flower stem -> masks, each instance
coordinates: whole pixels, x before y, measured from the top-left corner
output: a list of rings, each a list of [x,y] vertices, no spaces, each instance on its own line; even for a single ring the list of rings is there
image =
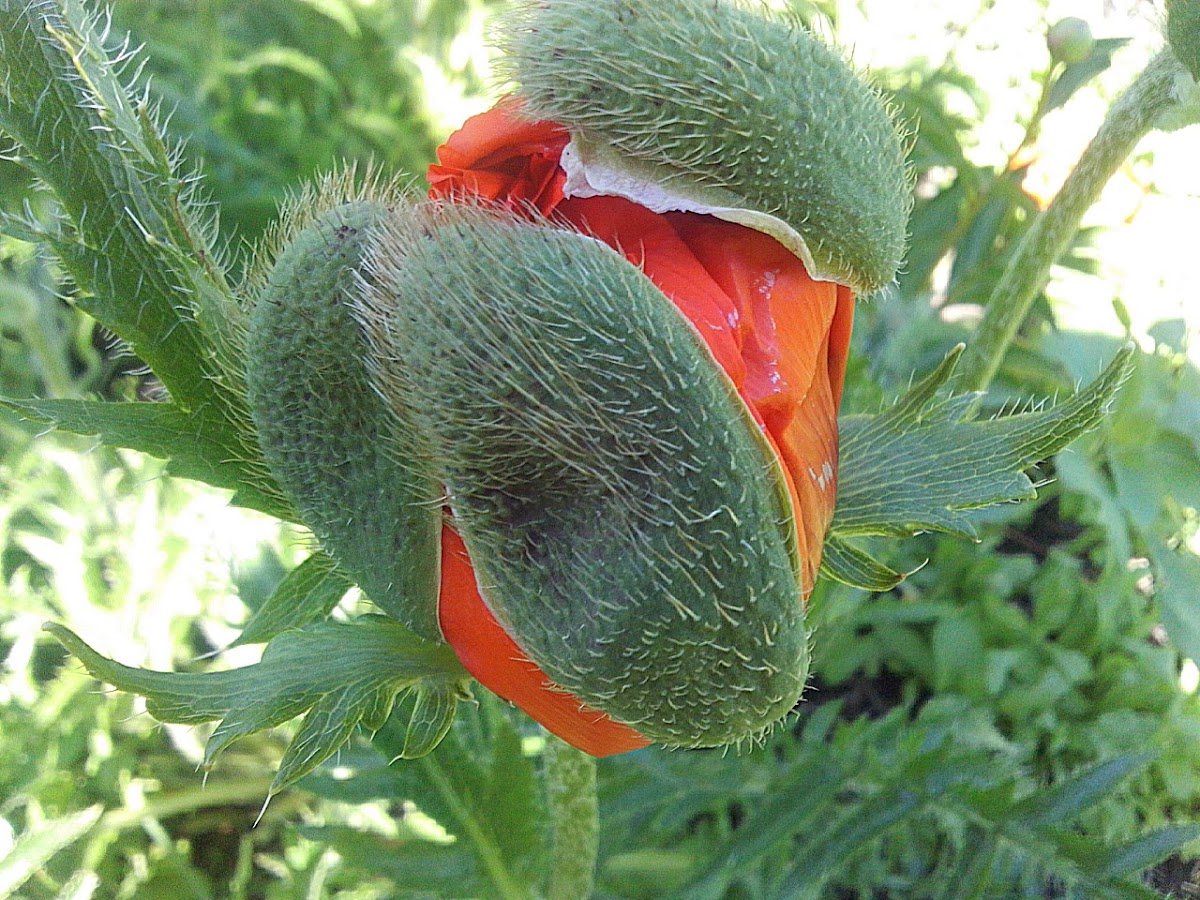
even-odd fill
[[[550,878],[548,896],[557,900],[585,900],[592,895],[599,834],[596,782],[596,765],[594,759],[553,736],[548,736],[545,753],[545,777],[551,827]]]
[[[984,317],[964,357],[959,384],[966,391],[983,391],[989,386],[1040,291],[1046,286],[1052,265],[1061,257],[1078,230],[1084,214],[1094,204],[1106,184],[1163,112],[1176,103],[1175,80],[1185,70],[1169,50],[1160,51],[1110,108],[1107,117],[1054,200],[1026,232],[992,292]]]

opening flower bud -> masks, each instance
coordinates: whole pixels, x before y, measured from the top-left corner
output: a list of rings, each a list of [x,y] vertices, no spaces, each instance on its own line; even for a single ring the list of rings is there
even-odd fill
[[[754,738],[788,713],[803,691],[808,659],[797,535],[787,477],[763,431],[695,329],[644,273],[594,237],[463,204],[433,204],[396,213],[381,231],[364,278],[365,298],[358,314],[369,334],[373,382],[401,419],[421,434],[431,473],[444,486],[453,529],[468,550],[479,595],[505,634],[555,687],[651,740],[675,746],[713,746]],[[443,592],[442,607],[464,600]],[[459,653],[470,667],[470,646]]]
[[[1095,43],[1089,24],[1085,20],[1075,17],[1066,17],[1059,20],[1048,29],[1046,39],[1047,46],[1053,61],[1069,65],[1081,62],[1090,55]]]

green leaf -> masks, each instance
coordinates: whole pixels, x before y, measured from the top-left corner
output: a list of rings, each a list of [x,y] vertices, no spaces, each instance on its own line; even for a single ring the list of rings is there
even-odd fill
[[[344,862],[344,867],[364,882],[383,877],[391,879],[398,892],[389,896],[409,900],[425,900],[431,898],[479,896],[478,864],[468,848],[459,843],[448,845],[416,840],[406,835],[398,839],[344,826],[329,825],[321,826],[302,825],[297,828],[298,832],[318,845],[335,851]]]
[[[1200,838],[1200,824],[1179,824],[1157,828],[1142,834],[1122,845],[1108,849],[1109,859],[1106,870],[1111,876],[1130,875],[1139,873],[1180,849],[1184,845]]]
[[[1023,470],[1056,452],[1102,421],[1114,394],[1127,375],[1133,347],[1123,348],[1105,371],[1088,387],[1054,408],[981,420],[973,418],[977,398],[968,394],[939,399],[937,392],[950,379],[962,347],[948,354],[942,365],[890,408],[873,416],[852,415],[843,419],[838,503],[832,532],[839,535],[876,534],[906,537],[925,531],[941,531],[974,540],[977,532],[964,511],[1035,496],[1034,486]]]
[[[83,292],[79,305],[131,345],[178,401],[195,410],[209,404],[242,412],[229,360],[235,360],[243,315],[227,284],[210,241],[211,225],[195,212],[192,197],[194,180],[181,175],[157,128],[145,94],[135,101],[120,78],[131,57],[126,47],[110,53],[104,45],[103,24],[77,0],[56,3],[8,2],[0,5],[0,126],[17,144],[14,156],[57,194],[63,218],[42,238],[55,249]]]
[[[95,805],[84,810],[44,822],[35,829],[21,835],[6,855],[0,859],[0,897],[8,897],[29,878],[41,869],[57,853],[86,834],[98,821],[103,811],[101,805]]]
[[[869,591],[882,592],[891,590],[913,572],[899,573],[877,561],[856,546],[835,536],[829,536],[824,545],[821,566],[822,574],[847,585]]]
[[[1164,626],[1175,645],[1190,658],[1200,660],[1200,558],[1186,547],[1173,549],[1156,540],[1149,554],[1154,573],[1154,594],[1159,606]]]
[[[455,683],[426,681],[414,688],[415,704],[405,732],[404,743],[399,755],[402,759],[417,759],[425,756],[441,743],[453,724],[457,700],[465,698],[462,687]]]
[[[1093,78],[1109,68],[1114,52],[1130,42],[1128,38],[1107,38],[1096,40],[1089,55],[1081,61],[1070,65],[1065,68],[1051,87],[1046,100],[1046,112],[1051,111],[1064,105],[1072,95]]]
[[[1113,397],[1129,373],[1133,346],[1123,347],[1101,375],[1073,397],[1053,407],[977,420],[978,395],[938,396],[950,378],[963,349],[961,345],[946,356],[942,364],[891,407],[875,415],[853,415],[842,418],[838,503],[829,536],[835,540],[830,573],[843,582],[871,590],[890,579],[889,570],[843,540],[859,534],[907,537],[926,531],[939,531],[975,540],[977,533],[966,511],[999,503],[1032,498],[1037,490],[1023,470],[1054,454],[1103,421]]]
[[[336,561],[318,550],[289,573],[263,605],[253,614],[232,646],[265,642],[290,629],[303,627],[328,615],[351,586],[350,580],[338,570]]]
[[[1012,809],[1012,813],[1025,827],[1036,827],[1067,822],[1106,796],[1120,782],[1155,758],[1155,753],[1124,754],[1087,770],[1036,794]]]
[[[253,75],[264,69],[276,68],[291,72],[312,81],[317,86],[332,94],[336,94],[339,89],[337,81],[324,65],[301,51],[291,48],[272,46],[253,52],[235,63],[229,64],[228,69],[231,74],[243,76]]]
[[[352,623],[322,622],[304,629],[284,632],[269,643],[260,663],[234,670],[205,673],[156,672],[123,666],[98,654],[72,632],[58,624],[45,626],[95,677],[146,699],[148,712],[162,722],[189,724],[220,719],[206,747],[205,764],[211,764],[220,751],[237,739],[304,715],[304,721],[286,751],[271,787],[272,794],[302,777],[338,750],[360,724],[377,731],[389,717],[396,695],[430,680],[438,685],[455,685],[467,676],[449,647],[422,641],[393,621],[381,616],[364,616]]]
[[[346,36],[351,39],[356,39],[360,38],[361,30],[353,6],[341,0],[298,0],[304,5],[309,7],[337,24],[346,32]]]
[[[513,897],[529,895],[529,886],[545,874],[546,844],[545,813],[534,760],[523,752],[521,737],[504,702],[486,694],[479,698],[479,715],[459,718],[436,749],[413,766],[392,767],[400,783],[398,790],[472,849],[482,876],[495,887],[484,894]],[[403,716],[395,715],[375,736],[372,744],[390,758],[401,758],[411,745],[412,727],[404,728]]]
[[[137,450],[168,461],[168,472],[176,476],[201,481],[216,487],[234,491],[233,503],[295,522],[295,514],[257,457],[247,458],[245,447],[236,440],[227,420],[211,407],[192,412],[175,403],[113,402],[62,399],[46,400],[19,400],[0,397],[0,408],[6,408],[29,421],[81,435],[96,435],[107,445]]]

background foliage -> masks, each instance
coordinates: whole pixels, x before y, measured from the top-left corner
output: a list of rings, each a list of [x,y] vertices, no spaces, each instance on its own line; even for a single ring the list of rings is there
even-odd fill
[[[1062,265],[1004,369],[998,399],[1061,394],[1094,375],[1127,336],[1139,341],[1138,366],[1106,428],[1044,466],[1040,501],[979,515],[980,545],[932,536],[876,552],[898,571],[921,569],[886,595],[825,583],[814,597],[815,684],[798,719],[756,754],[640,752],[602,762],[601,897],[1137,897],[1198,895],[1200,772],[1200,564],[1193,553],[1200,496],[1200,398],[1194,290],[1180,287],[1169,251],[1114,261],[1109,226],[1132,216],[1119,241],[1139,241],[1138,212],[1154,220],[1188,188],[1154,161],[1175,152],[1155,137],[1135,159]],[[226,494],[164,476],[161,462],[61,435],[38,436],[11,415],[0,426],[0,897],[300,897],[495,896],[542,878],[544,808],[536,777],[541,738],[525,719],[483,697],[430,758],[388,766],[405,735],[389,723],[372,743],[360,741],[262,809],[286,737],[268,732],[235,743],[202,778],[203,732],[153,723],[135,697],[103,693],[40,627],[61,621],[125,664],[189,671],[249,663],[256,648],[223,649],[312,546],[296,529],[226,505]],[[482,0],[118,1],[113,26],[144,44],[150,83],[220,214],[220,233],[234,258],[261,234],[282,196],[312,174],[351,158],[418,175],[450,125],[487,103]],[[978,33],[996,28],[993,4],[958,3],[944,34],[923,16],[923,49],[876,50],[862,19],[877,3],[797,2],[796,10],[882,64],[875,72],[921,128],[913,156],[920,178],[911,257],[898,290],[861,306],[847,410],[873,410],[969,335],[975,311],[1039,204],[1067,134],[1053,118],[1099,107],[1139,54],[1137,20],[1115,19],[1084,87],[1043,119],[1031,117],[1049,69],[1039,34],[1048,10],[1036,0],[1006,7],[1008,51],[985,66]],[[0,238],[0,394],[15,397],[144,397],[154,385],[65,299],[62,273],[29,243]],[[54,204],[15,164],[0,161],[0,204],[47,218]],[[1131,178],[1143,189],[1130,214],[1123,205]],[[351,593],[334,617],[358,608]]]

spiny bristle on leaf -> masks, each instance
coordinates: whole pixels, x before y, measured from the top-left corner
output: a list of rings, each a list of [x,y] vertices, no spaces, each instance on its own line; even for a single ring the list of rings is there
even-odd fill
[[[864,293],[891,283],[904,255],[912,181],[905,162],[905,143],[884,100],[834,51],[800,28],[715,0],[659,0],[653,3],[630,3],[625,0],[545,0],[520,4],[499,30],[508,68],[532,114],[565,124],[572,132],[578,162],[599,192],[671,194],[655,204],[686,203],[728,211],[715,213],[772,233],[806,261],[815,277],[845,283]],[[728,210],[744,210],[755,214],[744,220]]]
[[[675,746],[720,746],[757,734],[791,710],[803,686],[808,662],[793,514],[779,464],[733,387],[690,324],[641,271],[600,242],[580,233],[536,226],[473,207],[427,205],[397,212],[378,230],[366,270],[359,316],[370,339],[372,380],[400,417],[419,432],[472,559],[482,594],[498,620],[527,655],[560,687],[654,740]]]
[[[402,452],[390,434],[395,422],[367,378],[363,337],[350,309],[355,269],[361,264],[370,233],[388,215],[388,208],[377,200],[359,199],[339,205],[324,192],[312,196],[314,213],[296,213],[305,224],[290,233],[254,301],[247,347],[246,379],[250,404],[261,447],[272,474],[292,500],[303,521],[372,601],[426,639],[441,639],[436,612],[441,522],[440,489]],[[348,174],[330,182],[332,197],[343,196],[351,180]]]

